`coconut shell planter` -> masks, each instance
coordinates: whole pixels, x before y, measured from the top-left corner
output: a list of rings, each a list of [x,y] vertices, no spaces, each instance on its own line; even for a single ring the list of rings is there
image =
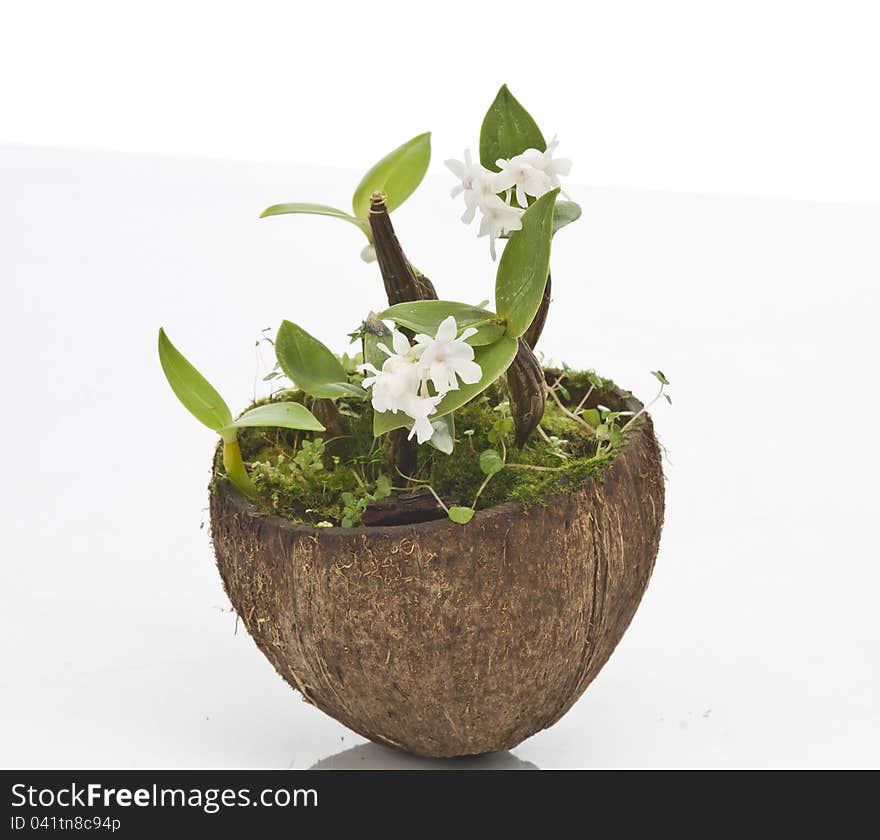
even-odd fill
[[[630,623],[648,583],[659,546],[664,510],[664,484],[659,447],[645,405],[591,370],[545,369],[535,351],[551,307],[550,255],[554,234],[581,215],[577,204],[560,198],[559,177],[569,170],[520,103],[503,87],[487,113],[480,134],[480,161],[446,162],[459,181],[468,223],[478,212],[494,258],[498,240],[507,240],[497,265],[494,309],[440,299],[433,283],[407,260],[389,216],[422,181],[430,156],[430,135],[416,136],[371,168],[354,192],[352,214],[322,204],[273,205],[264,216],[309,213],[338,217],[358,227],[368,239],[361,257],[377,262],[388,307],[377,306],[351,335],[355,353],[338,356],[294,322],[284,321],[274,342],[278,365],[265,376],[272,392],[235,418],[221,397],[160,330],[159,357],[170,386],[192,414],[220,436],[210,488],[211,530],[219,571],[233,607],[266,658],[302,698],[369,739],[425,756],[460,756],[508,749],[561,718],[600,671]],[[659,399],[669,383],[659,370]]]

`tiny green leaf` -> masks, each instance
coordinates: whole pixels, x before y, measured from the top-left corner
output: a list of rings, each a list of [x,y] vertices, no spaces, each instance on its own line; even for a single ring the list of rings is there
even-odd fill
[[[325,431],[324,427],[305,406],[295,402],[279,402],[265,404],[251,409],[225,427],[231,429],[268,426],[310,431]]]
[[[276,340],[275,349],[279,365],[287,376],[303,391],[315,397],[333,399],[345,396],[365,396],[365,392],[358,387],[347,382],[347,375],[341,362],[327,347],[296,324],[285,320],[280,327]]]
[[[387,204],[389,212],[400,206],[420,184],[427,170],[431,155],[430,140],[431,136],[428,132],[416,136],[388,154],[373,166],[364,176],[353,195],[352,205],[355,216],[364,220],[368,218],[371,194],[376,191],[384,192],[387,197]]]
[[[515,338],[526,332],[540,306],[549,271],[554,203],[560,190],[556,189],[540,197],[522,215],[522,229],[512,232],[499,262],[495,288],[496,308],[500,317],[507,321],[506,335]]]
[[[164,330],[160,328],[158,339],[158,350],[162,369],[172,389],[180,401],[194,417],[209,428],[218,433],[232,421],[231,411],[220,395],[177,349],[168,338]]]
[[[289,214],[305,214],[326,216],[345,220],[357,226],[370,239],[371,235],[368,222],[364,219],[360,219],[334,207],[313,203],[283,203],[270,206],[260,214],[260,218]]]
[[[480,159],[483,166],[493,171],[498,171],[497,159],[509,159],[532,147],[540,151],[546,151],[546,141],[534,120],[504,84],[486,113],[482,124],[480,136]]]
[[[448,515],[449,519],[455,523],[464,525],[468,523],[473,519],[475,512],[473,508],[461,506],[454,506],[449,508]]]
[[[554,235],[562,228],[579,219],[582,213],[581,207],[577,203],[570,201],[557,201],[554,210],[552,224],[552,233]]]
[[[581,416],[586,423],[595,428],[601,423],[601,418],[600,413],[597,409],[591,408],[582,411]]]
[[[373,494],[373,498],[379,500],[389,497],[392,493],[393,487],[391,479],[388,475],[380,474],[377,479],[376,484],[376,488]]]
[[[504,373],[512,362],[517,352],[517,340],[504,336],[493,344],[475,348],[475,361],[482,369],[483,375],[480,381],[472,385],[461,383],[458,390],[448,392],[438,406],[436,414],[430,416],[432,420],[450,413],[468,402],[483,391]],[[373,430],[375,437],[398,428],[412,425],[414,421],[401,411],[396,412],[375,412]]]
[[[552,225],[552,235],[555,236],[558,231],[564,227],[580,218],[582,212],[580,206],[574,202],[557,200],[554,210]],[[502,239],[510,239],[510,233],[503,233],[498,237]]]
[[[668,385],[670,384],[665,376],[662,371],[659,370],[655,371],[651,371],[652,375],[663,385]]]
[[[662,396],[664,396],[666,400],[670,405],[672,404],[672,400],[669,394],[665,394]]]
[[[436,333],[440,323],[451,314],[455,319],[459,332],[475,324],[481,324],[476,334],[467,339],[467,343],[473,346],[482,346],[494,343],[504,334],[504,325],[492,311],[462,303],[434,300],[425,300],[396,304],[383,311],[378,317],[384,320],[392,320],[398,325],[433,337]],[[488,319],[497,323],[484,324]]]
[[[479,459],[479,465],[482,472],[488,476],[492,476],[504,468],[504,461],[499,453],[494,449],[487,449],[480,454]]]

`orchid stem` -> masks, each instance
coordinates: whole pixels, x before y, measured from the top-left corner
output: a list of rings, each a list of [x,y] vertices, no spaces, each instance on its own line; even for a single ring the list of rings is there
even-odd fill
[[[253,501],[257,500],[258,496],[256,488],[246,470],[237,439],[229,441],[224,440],[223,449],[223,461],[227,476],[232,483],[246,496]]]

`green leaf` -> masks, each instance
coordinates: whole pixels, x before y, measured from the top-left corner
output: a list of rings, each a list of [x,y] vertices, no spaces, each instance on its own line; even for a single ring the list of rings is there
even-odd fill
[[[493,171],[499,171],[496,162],[500,158],[509,159],[532,147],[541,151],[546,151],[546,141],[534,120],[504,84],[486,114],[482,124],[480,136],[480,159],[483,166]]]
[[[265,404],[251,409],[225,427],[231,429],[268,426],[310,431],[325,431],[324,427],[305,406],[295,402],[279,402]]]
[[[558,188],[540,197],[522,215],[522,229],[512,232],[500,260],[496,276],[495,296],[498,315],[507,321],[506,335],[515,338],[526,332],[540,306],[548,275],[551,245],[553,212]]]
[[[488,476],[492,476],[505,467],[504,461],[499,453],[494,449],[487,449],[480,454],[479,459],[479,465],[482,472]]]
[[[652,375],[664,386],[670,384],[665,376],[662,371],[658,370],[656,371],[651,371]]]
[[[562,228],[579,219],[582,213],[581,207],[577,203],[570,201],[557,201],[554,210],[552,224],[552,233],[554,235]]]
[[[517,352],[517,340],[504,336],[493,344],[476,348],[474,361],[482,367],[483,375],[480,381],[474,385],[461,384],[458,390],[448,392],[438,406],[436,414],[430,415],[432,420],[450,413],[468,402],[483,391],[504,373],[512,362]],[[412,425],[413,421],[404,412],[375,412],[373,428],[374,436],[378,436],[398,428]]]
[[[232,421],[232,416],[229,408],[221,396],[173,345],[164,330],[160,328],[158,338],[158,349],[161,366],[170,386],[180,401],[194,417],[209,428],[218,433]]]
[[[354,224],[366,234],[369,240],[371,234],[368,222],[364,219],[360,219],[334,207],[313,203],[284,203],[270,206],[260,214],[260,218],[288,214],[305,214],[327,216],[344,220]]]
[[[364,176],[353,195],[352,205],[355,216],[364,220],[368,218],[371,194],[376,191],[384,192],[387,197],[387,204],[389,212],[400,206],[420,184],[427,170],[431,155],[430,140],[431,134],[427,132],[411,139],[390,153],[371,168]]]
[[[594,408],[591,408],[582,410],[581,416],[585,422],[594,428],[598,427],[601,422],[600,412]]]
[[[378,315],[380,319],[393,321],[399,326],[409,328],[415,332],[434,336],[440,323],[451,314],[455,319],[459,332],[472,325],[492,319],[500,322],[481,326],[475,335],[467,339],[467,343],[473,346],[481,346],[495,343],[504,333],[505,326],[492,311],[462,303],[434,300],[426,300],[400,303],[390,307]]]
[[[393,487],[391,479],[387,474],[380,474],[377,479],[376,484],[376,489],[372,495],[374,499],[379,500],[389,497],[392,493]]]
[[[473,519],[475,512],[472,507],[454,506],[448,509],[448,516],[450,520],[458,524],[467,524]]]
[[[345,396],[365,396],[365,392],[360,388],[347,382],[347,375],[341,362],[327,347],[296,324],[285,320],[280,327],[276,340],[275,348],[278,362],[283,371],[299,389],[315,397],[333,399]]]
[[[554,210],[552,225],[552,235],[555,235],[561,229],[579,218],[582,212],[580,206],[574,202],[557,200]],[[507,233],[503,233],[498,237],[502,239],[509,239],[511,234]]]

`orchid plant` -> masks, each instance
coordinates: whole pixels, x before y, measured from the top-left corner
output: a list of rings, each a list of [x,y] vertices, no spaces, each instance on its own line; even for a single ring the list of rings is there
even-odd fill
[[[561,200],[560,176],[568,175],[572,162],[555,156],[558,138],[547,143],[533,118],[503,85],[486,114],[480,131],[478,163],[466,150],[463,161],[445,161],[457,180],[452,197],[462,196],[465,206],[462,221],[470,225],[480,213],[479,236],[488,236],[491,256],[495,261],[499,239],[506,241],[495,271],[494,308],[439,299],[432,282],[408,261],[394,232],[389,215],[421,184],[430,160],[430,133],[421,134],[402,144],[368,170],[353,193],[351,213],[325,204],[291,203],[272,205],[261,216],[309,213],[340,219],[357,227],[367,239],[361,258],[378,263],[389,305],[369,314],[353,337],[361,341],[361,356],[350,366],[296,322],[283,320],[274,343],[278,371],[292,382],[293,401],[272,402],[249,409],[236,420],[220,396],[159,330],[159,355],[167,380],[185,408],[222,438],[224,467],[229,480],[252,500],[259,497],[242,459],[236,436],[240,428],[266,425],[319,433],[341,404],[372,411],[374,437],[388,439],[401,475],[415,446],[429,444],[442,453],[451,453],[455,444],[454,413],[506,374],[509,401],[504,420],[521,446],[540,423],[548,396],[558,400],[532,350],[542,330],[550,298],[549,264],[553,235],[580,216],[580,208],[571,200]],[[500,454],[493,449],[476,455],[487,481],[506,464],[507,448]],[[447,508],[450,518],[463,523],[472,518],[474,505]],[[610,425],[596,421],[607,437]]]

